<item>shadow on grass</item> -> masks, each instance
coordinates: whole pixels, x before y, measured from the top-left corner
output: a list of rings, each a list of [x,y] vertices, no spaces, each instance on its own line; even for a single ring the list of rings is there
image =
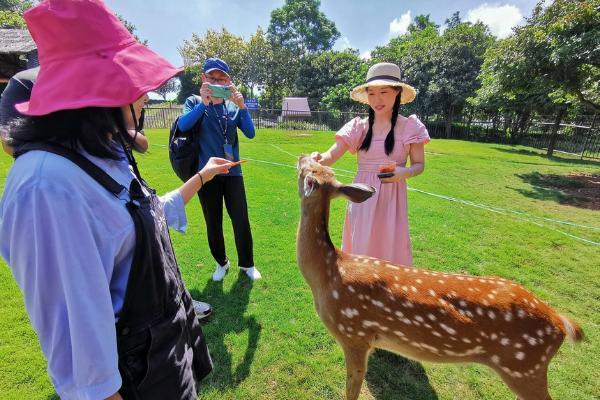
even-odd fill
[[[532,190],[516,189],[515,190],[525,196],[540,200],[548,200],[581,208],[596,210],[600,210],[600,175],[574,174],[567,175],[545,174],[541,174],[537,171],[532,173],[515,175],[532,186]]]
[[[370,391],[375,399],[384,400],[390,399],[405,400],[411,400],[415,399],[424,400],[437,400],[438,396],[430,384],[424,369],[421,364],[390,352],[380,350],[376,350],[369,359],[366,381]]]
[[[48,395],[47,400],[60,400],[60,397],[56,394],[54,394],[49,396]]]
[[[564,164],[576,165],[595,166],[600,166],[600,162],[592,160],[585,160],[573,158],[556,156],[557,155],[548,156],[544,153],[542,153],[532,150],[521,149],[501,147],[491,147],[495,150],[503,152],[508,153],[519,155],[530,156],[545,160],[556,162]],[[517,163],[524,163],[531,164],[526,162],[514,161]],[[539,165],[545,165],[544,163]]]
[[[254,317],[244,317],[249,300],[249,295],[252,288],[252,282],[244,275],[240,273],[228,294],[223,292],[223,282],[215,282],[209,279],[203,291],[191,290],[191,294],[194,299],[207,302],[212,306],[214,311],[209,321],[202,326],[214,364],[214,369],[202,387],[208,386],[224,391],[236,387],[248,377],[260,336],[261,326]],[[228,350],[227,337],[231,334],[239,334],[248,331],[248,342],[242,360],[235,366],[232,360],[232,356]]]

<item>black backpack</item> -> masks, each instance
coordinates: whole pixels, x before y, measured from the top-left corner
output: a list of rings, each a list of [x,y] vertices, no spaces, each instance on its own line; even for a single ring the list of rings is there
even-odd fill
[[[188,131],[181,131],[178,127],[179,116],[174,121],[170,130],[169,143],[169,158],[173,170],[180,179],[185,182],[198,172],[199,153],[200,149],[198,136],[199,136],[202,119],[203,115],[198,122]]]

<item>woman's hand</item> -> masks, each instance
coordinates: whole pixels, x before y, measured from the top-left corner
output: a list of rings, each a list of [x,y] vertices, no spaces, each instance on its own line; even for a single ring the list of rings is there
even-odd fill
[[[209,86],[208,82],[204,81],[201,86],[200,91],[200,95],[205,106],[208,106],[209,104],[212,100],[212,91]]]
[[[322,154],[317,151],[310,153],[310,159],[315,160],[313,161],[319,162],[323,159]]]
[[[214,178],[217,174],[227,174],[231,168],[238,164],[222,158],[211,157],[203,168],[187,181],[179,188],[179,191],[185,204],[187,204],[190,199],[195,196],[198,191],[208,182]]]
[[[381,182],[384,183],[390,183],[399,182],[403,180],[407,179],[412,176],[409,168],[401,167],[396,167],[394,171],[393,170],[394,175],[390,177],[386,178],[380,178]]]
[[[246,108],[243,95],[237,89],[234,85],[230,85],[231,94],[230,99],[238,108],[242,109]]]
[[[234,163],[228,160],[221,158],[215,157],[211,157],[203,168],[198,172],[202,177],[203,182],[205,183],[213,179],[215,175],[229,173],[229,169],[234,166]]]

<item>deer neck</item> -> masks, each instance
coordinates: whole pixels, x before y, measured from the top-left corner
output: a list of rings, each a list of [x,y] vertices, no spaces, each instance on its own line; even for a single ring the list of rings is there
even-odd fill
[[[309,201],[306,199],[302,199],[301,214],[297,238],[297,258],[300,269],[308,283],[313,291],[326,284],[332,274],[332,269],[336,267],[336,250],[330,238],[328,230],[330,203],[328,199],[320,199],[318,201]]]

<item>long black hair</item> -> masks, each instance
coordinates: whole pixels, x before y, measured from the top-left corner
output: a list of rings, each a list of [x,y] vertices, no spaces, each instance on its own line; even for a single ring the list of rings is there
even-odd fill
[[[391,121],[391,128],[389,132],[386,137],[384,145],[386,155],[390,155],[393,151],[395,143],[394,132],[395,125],[397,120],[401,99],[402,91],[402,87],[399,88],[394,104],[392,112]],[[373,126],[375,117],[375,113],[372,107],[369,107],[368,116],[368,120],[369,128],[365,137],[359,149],[360,150],[368,151],[370,147],[372,139],[373,133]]]
[[[117,107],[108,108],[94,107],[88,107],[79,109],[57,111],[48,115],[19,118],[8,127],[8,134],[10,143],[16,149],[22,144],[34,142],[50,142],[60,144],[75,149],[80,146],[88,153],[96,157],[112,159],[119,159],[121,155],[114,143],[119,143],[120,139],[124,139],[125,143],[132,144],[133,140],[127,131],[121,109]],[[111,135],[115,139],[111,141]]]

